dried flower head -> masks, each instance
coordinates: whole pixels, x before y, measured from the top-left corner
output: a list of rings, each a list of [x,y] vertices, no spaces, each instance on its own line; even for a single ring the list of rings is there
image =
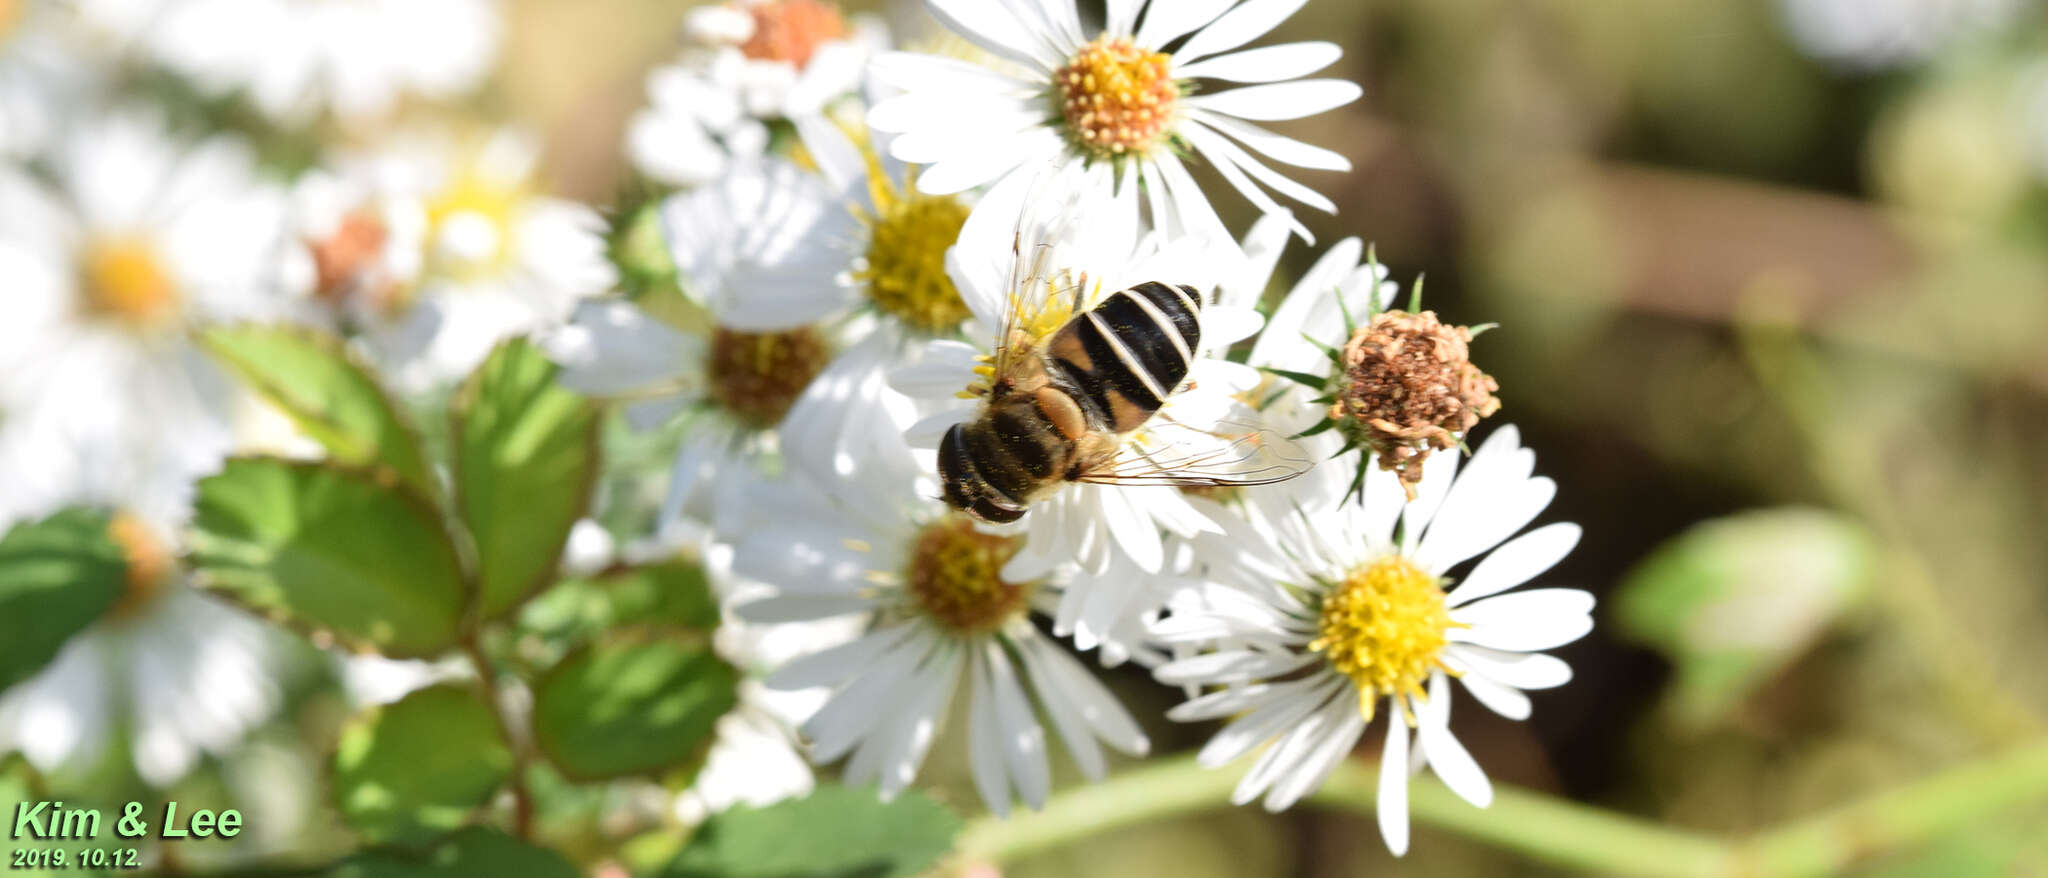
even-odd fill
[[[1329,415],[1357,446],[1371,449],[1381,468],[1397,472],[1410,499],[1414,498],[1423,460],[1433,451],[1454,447],[1462,434],[1499,409],[1498,384],[1472,364],[1469,357],[1470,327],[1443,325],[1433,312],[1385,311],[1354,332],[1341,351],[1341,372]]]

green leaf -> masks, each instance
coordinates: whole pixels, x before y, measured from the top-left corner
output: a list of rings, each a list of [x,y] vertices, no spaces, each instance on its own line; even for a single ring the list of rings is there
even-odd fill
[[[929,870],[951,851],[962,821],[953,813],[913,789],[885,803],[872,787],[822,786],[806,797],[761,808],[739,807],[713,816],[700,827],[680,855],[660,874],[665,878],[910,878]]]
[[[1314,436],[1334,428],[1337,422],[1333,419],[1326,417],[1313,426],[1290,438],[1299,439]]]
[[[552,851],[523,843],[496,831],[472,826],[430,846],[419,850],[391,849],[364,852],[350,857],[326,872],[326,878],[470,878],[475,875],[496,878],[579,878],[578,869]]]
[[[53,659],[66,640],[105,614],[123,594],[128,569],[120,548],[110,536],[110,518],[103,512],[72,508],[38,521],[19,524],[0,539],[0,619],[7,620],[4,634],[0,634],[0,691],[32,675]]]
[[[337,462],[360,468],[388,467],[422,496],[434,497],[437,489],[419,441],[371,373],[348,354],[339,339],[327,334],[296,328],[243,325],[209,329],[200,339],[208,352],[266,399],[280,408],[311,438],[320,443]]]
[[[1312,390],[1321,390],[1330,380],[1326,377],[1303,372],[1266,367],[1258,367],[1260,371],[1282,378],[1287,379]]]
[[[513,757],[501,736],[492,709],[472,685],[443,684],[413,692],[400,701],[365,713],[343,730],[334,758],[333,792],[337,809],[348,823],[375,841],[424,842],[457,828],[501,786],[512,768]]]
[[[1625,635],[1664,653],[1677,666],[1670,697],[1674,720],[1695,727],[1718,722],[1758,686],[1807,650],[1840,616],[1864,596],[1873,561],[1873,541],[1857,524],[1833,513],[1813,509],[1787,508],[1747,512],[1699,524],[1659,547],[1624,579],[1614,598],[1616,620]]]
[[[265,458],[237,458],[199,484],[191,546],[197,582],[258,610],[281,616],[288,624],[328,629],[346,641],[398,657],[437,654],[455,643],[464,604],[460,562],[433,509],[415,494],[386,480],[330,466]]]
[[[608,570],[592,578],[563,581],[527,605],[522,612],[522,624],[529,629],[559,637],[586,638],[607,630],[637,626],[710,631],[720,622],[717,601],[701,565],[687,561],[673,561]]]
[[[538,682],[534,698],[534,735],[540,749],[567,777],[588,781],[636,775],[653,775],[694,762],[710,740],[716,721],[736,704],[737,671],[701,644],[678,638],[615,641],[593,645],[570,654]]]
[[[586,514],[599,469],[599,416],[595,404],[555,384],[557,367],[528,341],[519,338],[498,347],[459,392],[453,406],[455,478],[459,512],[476,544],[481,611],[487,619],[504,613],[552,582],[572,525]]]
[[[40,802],[66,802],[68,807],[90,808],[102,811],[103,832],[110,838],[118,810],[112,813],[69,796],[50,796],[34,770],[19,753],[0,756],[0,818],[6,821],[5,837],[8,845],[1,850],[0,871],[10,878],[38,876],[67,877],[106,875],[106,871],[86,868],[80,860],[81,853],[93,846],[69,839],[37,839],[32,832],[25,832],[19,837],[13,836],[13,822],[17,817],[17,807],[25,803],[32,809]],[[12,867],[16,850],[33,852],[37,864],[51,862],[51,867],[46,869],[39,865],[17,870]],[[42,859],[46,856],[63,857],[62,861]],[[109,851],[119,845],[107,844]]]

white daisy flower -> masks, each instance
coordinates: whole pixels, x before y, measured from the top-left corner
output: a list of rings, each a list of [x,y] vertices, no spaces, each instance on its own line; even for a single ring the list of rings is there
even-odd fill
[[[670,197],[660,208],[662,225],[684,292],[667,320],[628,300],[586,302],[570,324],[547,341],[551,355],[564,366],[563,383],[584,393],[629,401],[628,419],[643,428],[665,423],[681,413],[689,419],[661,519],[665,524],[686,513],[707,521],[714,510],[722,515],[742,509],[761,460],[777,450],[776,427],[830,359],[839,343],[835,330],[821,323],[838,305],[814,294],[819,287],[831,287],[843,266],[829,242],[850,236],[853,221],[821,179],[785,162],[769,159],[740,166],[716,184]]]
[[[467,94],[479,85],[494,63],[503,26],[494,0],[172,0],[150,4],[101,0],[77,0],[88,19],[132,40],[155,60],[212,95],[244,94],[266,117],[298,125],[328,113],[344,123],[361,123],[387,116],[401,99],[411,96],[444,101]]]
[[[733,0],[691,9],[684,32],[691,46],[679,63],[659,68],[648,76],[649,106],[635,116],[626,135],[628,153],[637,168],[654,179],[677,186],[697,185],[717,179],[732,161],[760,157],[769,143],[767,120],[791,121],[806,139],[831,124],[823,116],[832,101],[858,92],[868,58],[888,45],[886,29],[875,19],[859,15],[849,21],[836,4],[815,0]]]
[[[976,787],[992,812],[1006,815],[1014,798],[1039,808],[1051,785],[1041,711],[1086,776],[1099,779],[1107,769],[1102,744],[1131,755],[1143,755],[1148,745],[1138,725],[1080,663],[1038,632],[1028,615],[1048,581],[1011,579],[1001,572],[1018,547],[1018,538],[982,532],[972,521],[932,500],[933,486],[899,442],[895,454],[873,457],[849,478],[832,483],[830,496],[792,486],[757,500],[757,519],[735,545],[735,571],[776,587],[777,595],[738,606],[740,617],[759,624],[801,622],[855,615],[864,627],[858,639],[790,661],[766,681],[775,688],[829,687],[833,694],[801,727],[815,763],[848,759],[843,778],[850,784],[878,782],[885,798],[912,784],[956,697],[968,700],[967,740]]]
[[[1362,94],[1357,84],[1333,79],[1299,79],[1337,61],[1342,49],[1329,42],[1305,42],[1234,51],[1271,30],[1303,5],[1306,0],[1111,0],[1101,35],[1087,39],[1076,4],[1064,0],[1007,4],[961,0],[926,0],[925,6],[950,29],[1001,60],[999,67],[922,54],[891,52],[877,56],[870,71],[877,80],[903,92],[874,106],[868,121],[877,129],[901,134],[890,147],[901,160],[930,166],[918,184],[927,193],[949,193],[987,184],[992,189],[976,213],[991,212],[996,228],[1008,227],[1030,171],[1051,161],[1076,168],[1115,168],[1114,186],[1144,190],[1153,225],[1171,234],[1204,234],[1225,248],[1233,242],[1181,156],[1190,151],[1216,169],[1236,191],[1267,213],[1286,214],[1266,188],[1328,213],[1336,210],[1330,199],[1268,167],[1261,158],[1310,169],[1349,170],[1349,162],[1339,154],[1264,130],[1253,123],[1307,117],[1348,103]],[[1245,87],[1197,94],[1196,83],[1251,83]]]
[[[1084,176],[1060,169],[1032,185],[1032,205],[1014,236],[998,247],[963,236],[949,257],[949,273],[972,313],[965,341],[939,340],[928,343],[917,361],[892,373],[895,387],[935,410],[908,431],[913,445],[935,448],[949,427],[975,417],[1010,303],[1017,302],[1022,329],[1041,341],[1074,314],[1091,308],[1104,296],[1145,280],[1188,286],[1205,296],[1217,279],[1219,263],[1206,238],[1142,234],[1136,225],[1123,223],[1107,204],[1136,197],[1128,191],[1114,197],[1077,179]],[[1033,504],[1019,525],[1028,537],[1006,575],[1025,580],[1077,560],[1088,573],[1103,574],[1119,552],[1147,572],[1158,572],[1166,557],[1162,530],[1185,537],[1217,530],[1172,487],[1074,483]],[[1235,411],[1231,394],[1258,383],[1257,372],[1214,355],[1257,330],[1261,319],[1255,311],[1210,300],[1200,311],[1201,333],[1184,389],[1171,394],[1147,427],[1174,422],[1198,430]]]
[[[1508,541],[1546,506],[1555,492],[1550,479],[1530,476],[1535,460],[1509,425],[1495,430],[1458,475],[1455,455],[1430,457],[1417,500],[1407,504],[1396,476],[1375,470],[1361,501],[1298,509],[1270,525],[1278,543],[1268,545],[1255,533],[1234,534],[1241,561],[1217,568],[1209,609],[1165,619],[1157,633],[1168,644],[1221,644],[1212,651],[1170,662],[1154,672],[1164,684],[1217,687],[1171,710],[1168,717],[1185,722],[1235,717],[1198,754],[1203,765],[1218,766],[1267,745],[1232,797],[1239,805],[1264,795],[1268,810],[1282,810],[1315,789],[1381,712],[1389,716],[1379,785],[1378,820],[1388,846],[1399,855],[1408,846],[1407,777],[1426,764],[1459,796],[1483,808],[1492,798],[1489,780],[1449,730],[1452,676],[1483,705],[1510,719],[1527,718],[1531,705],[1523,690],[1557,687],[1571,678],[1567,664],[1539,652],[1571,642],[1591,630],[1592,596],[1576,589],[1541,589],[1499,594],[1549,569],[1576,545],[1580,532],[1574,524],[1549,524]],[[1452,589],[1448,571],[1480,555],[1482,559]]]
[[[288,299],[272,272],[282,247],[283,194],[257,181],[248,149],[222,138],[186,147],[171,140],[154,120],[140,115],[113,115],[82,125],[53,160],[54,188],[0,164],[0,277],[7,277],[8,293],[0,303],[0,410],[6,410],[8,428],[42,436],[50,451],[37,478],[62,494],[84,480],[119,486],[181,481],[212,467],[230,448],[234,397],[229,383],[192,344],[190,330],[212,322],[270,319],[284,313]]]
[[[504,338],[550,330],[566,322],[579,300],[610,290],[618,276],[605,251],[603,219],[587,206],[544,194],[536,177],[537,145],[514,131],[497,131],[474,139],[439,133],[408,135],[376,153],[343,159],[333,170],[313,173],[299,185],[295,223],[300,248],[293,255],[293,267],[339,324],[362,333],[367,349],[397,386],[415,392],[461,378]]]

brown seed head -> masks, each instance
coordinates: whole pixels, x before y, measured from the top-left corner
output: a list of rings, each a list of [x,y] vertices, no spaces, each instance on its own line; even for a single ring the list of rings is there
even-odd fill
[[[1443,325],[1433,312],[1386,311],[1375,316],[1370,325],[1357,329],[1342,350],[1344,370],[1329,414],[1348,435],[1375,454],[1381,468],[1398,473],[1411,500],[1421,475],[1421,464],[1431,451],[1454,447],[1463,433],[1499,408],[1498,384],[1469,361],[1469,344],[1473,334],[1468,327]]]
[[[813,329],[806,327],[790,331],[767,333],[748,333],[721,328],[714,331],[708,365],[710,395],[732,416],[747,426],[765,430],[776,425],[829,360],[830,352],[824,339]]]
[[[999,573],[1020,547],[1020,538],[980,532],[965,515],[951,513],[925,526],[916,541],[906,578],[907,590],[919,612],[954,634],[969,635],[992,631],[1026,609],[1037,583],[1009,583]]]

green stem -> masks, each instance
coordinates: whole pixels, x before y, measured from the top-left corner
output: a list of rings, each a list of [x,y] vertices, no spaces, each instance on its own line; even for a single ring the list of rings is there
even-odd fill
[[[1733,838],[1661,826],[1648,821],[1514,787],[1496,786],[1492,806],[1482,810],[1462,801],[1433,778],[1419,777],[1409,783],[1410,815],[1414,822],[1521,853],[1535,860],[1591,872],[1659,878],[1722,878],[1826,875],[1915,845],[2013,806],[2048,797],[2048,738],[1949,770],[1830,812],[1747,837]],[[959,854],[966,863],[1005,863],[1125,827],[1224,807],[1240,773],[1229,770],[1205,770],[1186,757],[1157,762],[1053,797],[1042,811],[1020,813],[1006,820],[984,817],[970,824],[960,839]],[[1346,760],[1308,802],[1358,816],[1372,814],[1377,799],[1376,765]]]

